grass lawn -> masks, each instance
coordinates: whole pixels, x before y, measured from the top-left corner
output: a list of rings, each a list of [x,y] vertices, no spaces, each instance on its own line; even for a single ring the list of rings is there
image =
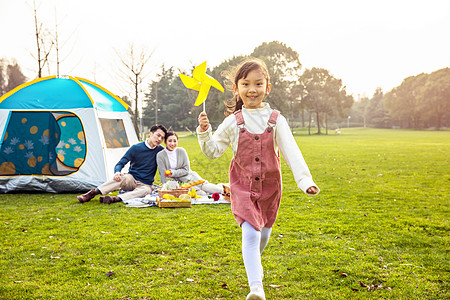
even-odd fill
[[[449,282],[450,132],[357,129],[343,129],[341,135],[306,136],[300,129],[296,138],[321,193],[313,197],[306,196],[295,186],[292,174],[284,161],[282,167],[284,188],[281,208],[268,246],[263,254],[264,282],[267,299],[449,299]],[[213,205],[198,205],[185,209],[129,208],[119,203],[108,205],[99,203],[98,198],[85,204],[79,204],[74,194],[0,194],[0,299],[245,299],[248,288],[240,250],[241,235],[227,204]],[[201,153],[195,136],[180,137],[180,145],[188,150],[192,168],[211,182],[227,182],[231,151],[211,162]]]

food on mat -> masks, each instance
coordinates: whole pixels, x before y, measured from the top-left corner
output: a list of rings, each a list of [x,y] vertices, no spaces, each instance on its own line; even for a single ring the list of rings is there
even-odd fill
[[[197,185],[203,184],[206,181],[204,180],[196,180],[198,181],[194,181],[187,183],[186,183],[180,186],[182,188],[190,188]]]

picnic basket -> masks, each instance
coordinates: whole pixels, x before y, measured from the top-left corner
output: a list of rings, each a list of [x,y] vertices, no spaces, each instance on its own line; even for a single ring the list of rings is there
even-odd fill
[[[191,206],[191,201],[162,201],[159,199],[157,199],[157,203],[158,207],[163,208],[190,208]]]

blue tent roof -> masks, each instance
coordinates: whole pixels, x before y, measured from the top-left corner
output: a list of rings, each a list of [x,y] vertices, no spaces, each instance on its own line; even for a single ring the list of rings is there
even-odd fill
[[[94,108],[101,111],[127,111],[128,105],[119,98],[104,88],[89,80],[77,77],[57,78],[55,75],[50,77],[40,78],[21,85],[4,95],[0,99],[0,109],[62,109],[85,108]]]

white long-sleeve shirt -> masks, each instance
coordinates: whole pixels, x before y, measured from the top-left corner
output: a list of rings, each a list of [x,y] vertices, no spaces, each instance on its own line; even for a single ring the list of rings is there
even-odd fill
[[[280,113],[274,128],[274,149],[277,154],[279,149],[283,157],[292,171],[297,185],[304,193],[311,186],[317,186],[312,179],[311,173],[293,136],[286,120]],[[197,130],[198,140],[202,151],[208,158],[212,159],[220,157],[227,149],[230,144],[234,156],[236,155],[239,137],[239,130],[236,119],[234,115],[229,115],[224,120],[212,135],[211,125],[206,132],[199,132],[199,127]],[[242,108],[242,112],[245,124],[244,126],[251,134],[262,134],[267,127],[272,110],[267,102],[264,107],[256,109],[250,109]]]

